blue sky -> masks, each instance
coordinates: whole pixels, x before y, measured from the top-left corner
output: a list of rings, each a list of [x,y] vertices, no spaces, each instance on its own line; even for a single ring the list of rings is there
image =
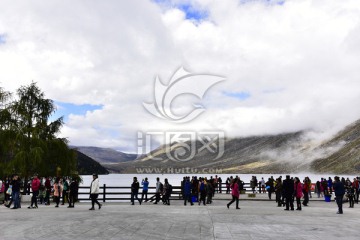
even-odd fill
[[[53,120],[62,116],[64,117],[64,121],[67,122],[68,118],[68,117],[70,114],[79,115],[84,115],[89,111],[93,111],[97,110],[102,109],[103,106],[101,105],[93,105],[87,104],[77,105],[70,103],[61,102],[55,101],[55,106],[56,104],[57,109],[55,113],[52,117]]]
[[[251,94],[247,92],[223,92],[224,95],[230,97],[235,98],[241,100],[245,100],[249,98],[250,98]]]
[[[208,18],[209,14],[205,9],[199,9],[189,3],[180,3],[175,4],[170,1],[172,0],[152,0],[164,8],[177,8],[183,11],[185,14],[186,19],[188,19],[197,22]]]
[[[5,34],[0,34],[0,44],[5,44],[6,42],[6,38]]]

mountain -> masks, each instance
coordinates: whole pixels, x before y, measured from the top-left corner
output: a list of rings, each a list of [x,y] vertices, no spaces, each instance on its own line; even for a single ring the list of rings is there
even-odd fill
[[[146,173],[156,172],[160,170],[163,173],[169,173],[173,172],[184,173],[184,169],[192,168],[202,172],[202,169],[213,170],[219,170],[223,173],[281,173],[314,172],[334,173],[339,174],[343,173],[354,174],[360,170],[360,120],[344,128],[345,129],[334,136],[320,141],[312,138],[310,133],[305,131],[301,132],[278,134],[279,135],[258,136],[228,139],[225,140],[225,149],[224,153],[220,158],[216,159],[217,153],[212,153],[209,151],[201,151],[196,153],[192,160],[188,161],[175,161],[169,158],[168,155],[173,156],[176,154],[185,158],[190,155],[191,151],[203,147],[203,143],[198,141],[194,142],[176,143],[172,145],[164,145],[154,150],[146,156],[143,156],[131,162],[122,162],[111,165],[112,171],[124,173],[135,173],[145,169]],[[165,150],[170,148],[170,152]]]
[[[81,175],[89,175],[94,173],[101,174],[109,174],[109,171],[105,169],[102,165],[93,159],[80,152],[76,150],[73,150],[76,152],[78,165],[78,173]]]
[[[92,147],[76,146],[71,147],[74,148],[86,155],[92,158],[101,164],[110,164],[122,162],[126,162],[133,161],[138,156],[135,154],[129,154],[114,150],[115,149],[107,148]]]
[[[327,142],[321,147],[331,147],[341,145],[342,147],[338,150],[331,154],[323,158],[317,159],[311,163],[311,168],[315,169],[319,172],[323,172],[325,173],[330,170],[336,173],[354,173],[358,174],[360,170],[360,119],[354,123],[350,125],[340,132],[333,138]]]

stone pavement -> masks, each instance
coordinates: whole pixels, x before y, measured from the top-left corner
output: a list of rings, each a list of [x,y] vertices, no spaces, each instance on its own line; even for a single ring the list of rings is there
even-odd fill
[[[277,207],[273,201],[240,201],[241,210],[235,210],[234,204],[227,209],[225,200],[219,200],[208,206],[189,205],[184,206],[182,201],[172,201],[172,205],[168,206],[161,204],[156,205],[149,203],[132,206],[128,203],[105,203],[101,210],[89,211],[89,203],[81,203],[70,209],[65,206],[55,208],[53,204],[49,206],[40,205],[38,209],[27,209],[27,205],[23,204],[21,209],[12,210],[0,205],[0,240],[63,239],[85,239],[89,240],[98,239],[104,240],[109,239],[205,239],[300,239],[360,239],[360,205],[355,204],[355,208],[349,210],[348,203],[344,204],[344,215],[336,215],[337,208],[334,202],[329,203],[317,201],[311,201],[309,207],[303,207],[303,211],[284,211],[282,207]]]

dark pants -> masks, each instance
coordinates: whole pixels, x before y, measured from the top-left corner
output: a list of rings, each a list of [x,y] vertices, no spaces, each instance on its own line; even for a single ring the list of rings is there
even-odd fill
[[[205,200],[206,202],[206,192],[201,192],[200,195],[199,206],[201,203],[201,201],[203,201],[203,205],[206,205]]]
[[[76,203],[76,193],[74,193],[70,192],[69,197],[69,206],[75,207],[74,206],[75,201]]]
[[[294,202],[293,204],[294,200],[292,196],[286,196],[286,209],[289,210],[289,204],[292,211],[294,208]]]
[[[63,196],[62,199],[62,205],[64,205],[65,201],[69,202],[69,199],[67,190],[63,190],[62,195]]]
[[[34,204],[36,208],[37,206],[38,208],[37,204],[37,197],[39,193],[38,189],[37,191],[33,191],[33,194],[31,200],[31,208]]]
[[[350,208],[354,207],[354,195],[350,194],[352,195],[349,195],[348,199],[349,203],[349,207],[352,207]]]
[[[236,208],[239,208],[239,198],[233,195],[232,196],[232,200],[226,205],[230,206],[235,200],[236,202]]]
[[[355,203],[357,203],[358,205],[359,199],[359,189],[355,189]]]
[[[191,194],[188,194],[184,195],[184,204],[185,206],[188,200],[192,206],[193,205],[192,198]]]
[[[155,203],[158,203],[160,200],[160,192],[156,192],[155,195],[156,200]]]
[[[271,200],[272,191],[269,190],[268,193],[269,200]]]
[[[169,205],[170,205],[170,194],[167,193],[163,195],[163,203]]]
[[[218,192],[221,193],[222,193],[222,184],[223,183],[219,182],[218,187]]]
[[[45,200],[45,204],[50,205],[50,191],[52,190],[46,190],[46,194],[45,198],[44,202]]]
[[[301,198],[296,197],[297,206],[297,210],[301,210]]]
[[[60,196],[54,196],[54,201],[55,199],[56,206],[58,206],[60,202]]]
[[[139,202],[141,205],[141,201],[138,197],[138,192],[137,191],[133,191],[132,193],[131,191],[131,203],[134,204],[134,199],[136,198]]]
[[[279,207],[280,207],[282,203],[281,198],[281,192],[276,192],[276,201]]]
[[[95,203],[98,204],[99,208],[101,204],[99,203],[97,199],[99,194],[90,194],[90,196],[92,204],[92,208],[94,208]]]
[[[148,190],[143,190],[142,192],[141,203],[143,200],[145,195],[145,200],[147,203],[148,199],[147,197],[148,191]]]
[[[343,195],[336,195],[336,202],[338,206],[338,211],[339,213],[343,213],[342,205],[343,203]]]
[[[303,205],[306,206],[307,206],[307,205],[309,201],[309,196],[308,192],[304,192],[304,196]]]

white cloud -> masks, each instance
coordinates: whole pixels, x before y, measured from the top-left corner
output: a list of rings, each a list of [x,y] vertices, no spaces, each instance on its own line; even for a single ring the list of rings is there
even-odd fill
[[[194,0],[185,2],[208,13],[206,17],[197,21],[186,19],[186,14],[175,7],[179,2],[158,5],[151,1],[31,1],[3,1],[0,10],[0,34],[6,34],[6,43],[0,45],[0,85],[10,91],[36,80],[48,97],[58,101],[79,104],[102,104],[104,109],[89,112],[83,116],[70,115],[62,134],[74,145],[91,145],[113,147],[128,151],[135,151],[136,132],[150,130],[222,129],[232,136],[278,133],[312,128],[318,131],[335,131],[360,117],[360,108],[356,107],[360,100],[360,2],[356,0],[317,0],[287,1],[283,4],[270,4],[266,1],[246,1],[226,0],[222,1]],[[142,101],[152,101],[154,80],[157,73],[165,83],[180,65],[195,73],[211,73],[227,77],[226,81],[211,88],[203,101],[207,111],[194,121],[185,125],[174,125],[155,118],[142,107]],[[242,100],[225,96],[223,92],[249,92],[250,98]]]

